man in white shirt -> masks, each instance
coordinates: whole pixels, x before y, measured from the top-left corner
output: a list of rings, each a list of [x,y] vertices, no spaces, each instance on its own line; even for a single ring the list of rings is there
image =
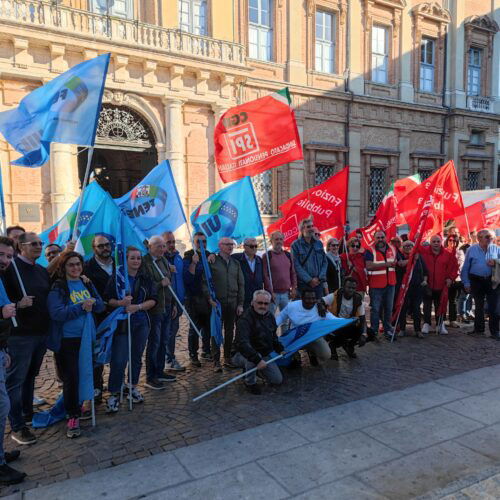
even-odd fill
[[[316,293],[314,289],[307,287],[302,290],[301,300],[290,302],[279,314],[276,319],[277,327],[289,320],[291,323],[291,328],[316,321],[327,319],[335,319],[335,316],[329,312],[320,313],[318,309],[317,302]],[[324,338],[320,338],[304,346],[310,356],[311,364],[315,365],[319,362],[323,362],[331,358],[331,351],[327,342]]]

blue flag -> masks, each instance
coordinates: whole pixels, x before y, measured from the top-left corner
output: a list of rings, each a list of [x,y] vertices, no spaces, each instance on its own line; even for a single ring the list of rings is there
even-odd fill
[[[222,321],[222,315],[221,306],[216,297],[215,289],[210,268],[207,259],[204,245],[200,241],[200,251],[202,264],[211,300],[217,303],[217,307],[212,307],[210,321],[211,335],[219,347],[223,344]]]
[[[126,217],[122,217],[120,210],[106,191],[102,190],[102,201],[90,219],[81,230],[76,247],[76,251],[80,252],[86,260],[93,255],[92,242],[95,236],[101,235],[106,237],[111,243],[114,253],[117,242],[123,250],[128,246],[133,246],[139,249],[142,253],[146,253],[146,249],[143,242],[146,238],[140,232],[136,227],[132,225]]]
[[[114,201],[129,218],[148,238],[166,231],[174,231],[187,221],[177,190],[169,162],[165,160],[154,168],[138,185],[129,192]]]
[[[213,253],[218,249],[218,241],[223,237],[229,237],[240,243],[246,238],[263,234],[263,228],[253,187],[250,177],[245,177],[237,182],[215,193],[195,209],[191,215],[190,219],[195,231],[202,231],[207,237],[207,249]]]
[[[32,422],[32,428],[46,428],[66,418],[66,411],[65,411],[63,395],[61,394],[56,401],[54,405],[48,410],[38,412],[33,415]]]
[[[2,280],[0,278],[0,307],[13,303],[9,298],[6,291]]]
[[[75,224],[80,196],[74,203],[62,218],[55,224],[39,235],[44,247],[50,243],[55,243],[62,247],[71,239],[74,230],[78,236],[84,227],[91,219],[108,194],[104,191],[96,181],[90,183],[84,191],[83,196],[82,208],[80,213],[79,222],[77,226]],[[36,261],[39,265],[46,266],[47,262],[43,251],[41,257]]]
[[[127,314],[124,307],[120,306],[110,313],[99,325],[97,329],[96,338],[97,339],[96,346],[94,353],[96,357],[96,364],[106,364],[110,363],[111,357],[111,352],[113,340],[113,335],[118,325],[118,322],[127,318]]]
[[[82,62],[24,97],[17,108],[0,113],[0,131],[15,150],[25,155],[11,163],[15,165],[31,167],[40,166],[46,163],[49,157],[50,143],[55,142],[93,147],[101,105],[103,91],[110,57],[109,53],[88,61]]]

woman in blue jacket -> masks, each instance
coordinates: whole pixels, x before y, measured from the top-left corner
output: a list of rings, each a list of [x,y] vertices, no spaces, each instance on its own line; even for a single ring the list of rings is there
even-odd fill
[[[110,279],[106,288],[104,296],[110,306],[115,307],[123,306],[131,316],[131,320],[132,392],[132,403],[142,403],[145,399],[136,386],[137,386],[142,365],[142,358],[150,330],[150,320],[147,312],[157,304],[157,293],[155,285],[148,275],[141,271],[142,257],[140,250],[134,247],[128,247],[126,251],[129,290],[124,298],[118,299],[116,283],[116,276]],[[128,361],[128,330],[127,319],[120,322],[114,334],[111,353],[110,371],[108,385],[108,389],[111,394],[107,402],[106,412],[113,413],[119,410],[120,393],[124,379],[125,371]]]
[[[67,425],[67,438],[73,438],[80,436],[79,420],[81,412],[79,396],[79,354],[82,334],[88,313],[99,313],[105,310],[104,303],[92,283],[86,278],[82,279],[83,265],[83,258],[78,252],[70,252],[61,257],[58,270],[58,277],[48,295],[47,304],[51,321],[51,326],[48,346],[55,354],[56,359],[62,373],[64,406],[69,419]]]

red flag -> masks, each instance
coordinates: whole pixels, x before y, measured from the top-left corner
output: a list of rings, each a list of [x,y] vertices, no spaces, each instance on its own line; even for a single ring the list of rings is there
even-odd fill
[[[267,227],[268,234],[279,229],[285,236],[285,246],[289,247],[299,234],[298,224],[303,219],[313,215],[314,225],[321,231],[322,239],[330,237],[342,238],[346,221],[349,175],[349,169],[346,167],[326,181],[321,184],[303,192],[290,199],[279,207],[284,216],[280,219]]]
[[[455,218],[455,225],[459,230],[462,235],[468,235],[468,231],[478,231],[482,229],[496,229],[500,227],[500,191],[493,196],[475,203],[465,208],[467,219],[467,221],[464,215]]]
[[[423,231],[423,237],[424,239],[433,234],[439,234],[443,232],[444,221],[458,217],[464,213],[464,207],[460,188],[453,161],[449,161],[426,180],[407,194],[398,204],[398,209],[399,213],[403,214],[408,224],[411,226],[410,239],[414,239],[420,219],[422,207],[429,199],[431,194],[432,206],[425,224]]]
[[[440,301],[438,309],[436,313],[437,316],[445,316],[447,311],[449,292],[449,287],[445,286],[441,292]]]
[[[398,203],[411,191],[417,187],[421,183],[421,179],[418,173],[411,176],[405,178],[399,179],[394,183],[394,194],[396,198]],[[403,214],[398,210],[396,220],[397,225],[401,225],[406,224],[406,220]]]
[[[215,158],[220,176],[224,182],[236,181],[246,176],[253,176],[271,168],[290,162],[303,159],[302,150],[294,113],[291,107],[290,91],[286,88],[272,94],[229,109],[221,118],[214,131]]]

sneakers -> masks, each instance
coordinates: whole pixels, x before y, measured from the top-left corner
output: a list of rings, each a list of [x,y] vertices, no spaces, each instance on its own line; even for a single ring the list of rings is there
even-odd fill
[[[424,338],[424,334],[423,336],[422,332],[418,331],[416,331],[415,334],[417,338]]]
[[[222,367],[220,363],[221,362],[215,362],[214,365],[214,372],[217,373],[222,373]]]
[[[167,362],[167,369],[173,371],[185,371],[186,368],[181,365],[175,358],[172,362]]]
[[[164,384],[157,379],[153,379],[151,380],[147,380],[144,386],[154,390],[161,390],[165,389],[165,388]]]
[[[226,358],[224,361],[224,367],[230,369],[235,369],[240,368],[233,364],[231,360]]]
[[[424,323],[422,329],[422,334],[426,334],[425,335],[429,334],[430,329],[430,325],[428,323]]]
[[[441,335],[447,335],[448,333],[448,332],[444,324],[445,323],[442,323],[440,328],[439,333]]]
[[[102,394],[102,390],[101,390],[97,388],[95,389],[94,390],[94,400],[95,404],[100,404],[102,401],[103,396]]]
[[[78,418],[73,417],[68,420],[67,426],[67,430],[66,434],[69,439],[80,437],[81,433],[79,422],[79,418]]]
[[[450,321],[448,325],[449,327],[454,328],[458,328],[459,326],[457,322],[455,321]]]
[[[81,414],[80,419],[83,420],[88,420],[92,418],[92,411],[90,405],[90,403],[86,402],[88,403],[83,403],[81,409]]]
[[[36,443],[37,440],[34,434],[33,435],[27,427],[24,427],[18,431],[11,431],[11,438],[19,444],[24,445],[28,445]]]
[[[202,353],[200,357],[201,357],[201,359],[208,361],[213,361],[213,358],[211,354],[209,353]]]
[[[158,379],[161,382],[174,382],[177,380],[175,376],[173,375],[168,374],[165,372],[163,372],[162,375],[159,376]]]
[[[33,400],[33,406],[40,406],[45,404],[46,403],[46,399],[42,397],[37,397],[39,396],[34,395]]]
[[[261,395],[262,391],[260,387],[256,384],[252,384],[250,385],[245,383],[245,387],[248,392],[254,395]]]
[[[355,352],[355,347],[347,344],[341,347],[343,348],[343,349],[347,354],[349,358],[357,358],[357,354]]]
[[[108,399],[106,405],[106,413],[114,413],[118,412],[120,403],[118,394],[112,394]]]
[[[201,363],[198,358],[191,358],[190,361],[191,366],[198,367],[198,368],[201,367]]]
[[[0,465],[0,484],[5,485],[10,485],[17,484],[22,482],[26,476],[26,473],[18,471],[5,464]]]
[[[4,454],[4,458],[6,462],[6,463],[10,463],[18,459],[21,453],[20,450],[15,450],[11,451],[5,451]]]
[[[144,402],[144,397],[140,391],[135,387],[133,387],[131,392],[132,402],[134,404],[139,404]]]

